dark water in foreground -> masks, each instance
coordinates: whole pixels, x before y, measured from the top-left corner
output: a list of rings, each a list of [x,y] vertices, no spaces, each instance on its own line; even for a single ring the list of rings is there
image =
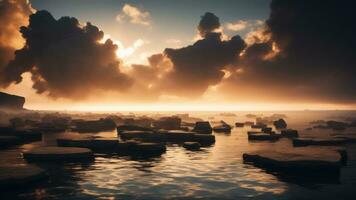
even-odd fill
[[[288,179],[270,174],[261,169],[243,163],[242,154],[247,151],[259,149],[283,148],[287,151],[293,151],[291,140],[283,139],[277,142],[248,142],[246,132],[251,128],[234,128],[231,134],[214,133],[216,137],[216,144],[196,152],[188,151],[179,146],[168,146],[166,153],[161,156],[153,158],[143,158],[111,155],[97,154],[94,162],[85,164],[61,163],[41,164],[40,166],[49,170],[50,178],[40,183],[27,188],[21,188],[11,191],[1,191],[1,199],[12,199],[16,198],[31,199],[356,199],[356,144],[346,146],[349,156],[348,166],[342,168],[340,179],[338,183],[319,183],[311,181],[305,182],[298,179]],[[287,120],[289,127],[298,129],[302,135],[308,136],[325,137],[330,134],[335,134],[340,132],[325,130],[304,131],[309,126],[308,122],[320,119],[327,119],[356,114],[348,112],[306,112],[283,112],[288,116]],[[1,162],[10,163],[24,163],[19,152],[41,145],[54,145],[56,137],[79,134],[77,133],[49,133],[44,135],[43,141],[24,145],[18,148],[0,152]],[[217,120],[223,119],[230,123],[245,120],[244,113],[236,113],[238,117],[223,117],[215,113],[192,113],[191,115],[206,119],[212,116]],[[95,134],[110,137],[116,136],[116,131]],[[341,134],[354,134],[356,131],[346,130]]]

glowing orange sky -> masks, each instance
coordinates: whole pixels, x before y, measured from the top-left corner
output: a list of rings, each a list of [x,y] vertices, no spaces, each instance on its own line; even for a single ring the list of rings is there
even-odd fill
[[[94,41],[95,45],[103,44],[109,39],[119,47],[112,55],[114,62],[119,61],[115,69],[133,79],[135,83],[126,88],[107,91],[107,87],[111,87],[111,80],[104,88],[98,87],[88,91],[84,91],[90,83],[82,84],[82,78],[78,88],[79,94],[89,98],[79,98],[71,96],[64,92],[59,94],[60,98],[54,99],[47,96],[52,88],[47,88],[44,93],[38,95],[33,87],[30,70],[22,72],[23,81],[16,85],[12,84],[1,91],[26,97],[26,109],[47,110],[130,111],[178,111],[182,110],[191,111],[286,110],[298,110],[311,109],[315,110],[356,109],[352,95],[348,95],[352,88],[342,87],[344,83],[348,84],[350,80],[344,81],[343,77],[339,78],[323,73],[324,84],[312,75],[308,65],[305,70],[298,74],[300,66],[304,66],[303,62],[293,65],[294,63],[282,62],[283,68],[278,68],[279,61],[267,70],[266,66],[258,66],[264,61],[269,60],[273,61],[274,57],[283,54],[283,45],[278,46],[277,40],[272,40],[270,34],[265,32],[265,21],[268,17],[269,9],[268,4],[258,5],[255,14],[234,15],[238,12],[221,13],[217,10],[221,18],[218,26],[210,32],[219,34],[218,48],[233,40],[236,35],[241,35],[242,47],[237,56],[239,60],[237,64],[232,61],[209,65],[220,58],[202,58],[196,55],[203,51],[208,55],[218,54],[207,45],[198,48],[197,40],[205,42],[209,40],[200,32],[200,17],[205,11],[191,9],[188,15],[183,17],[181,24],[172,28],[177,35],[171,35],[170,22],[174,21],[174,16],[158,17],[161,9],[149,4],[144,5],[123,4],[109,14],[105,12],[105,18],[93,17],[97,15],[78,8],[77,16],[73,15],[82,23],[78,27],[85,26],[83,22],[90,21],[104,32],[104,38],[100,41]],[[272,45],[272,49],[258,60],[258,50],[255,57],[248,57],[247,50],[255,44],[259,45],[263,43]],[[64,10],[57,9],[56,3],[48,4],[44,1],[38,1],[35,5],[33,12],[37,9],[48,8],[56,19],[67,14]],[[13,49],[20,49],[25,41],[17,31],[14,36],[6,33],[5,37]],[[193,46],[196,50],[189,49],[190,55],[183,53],[174,61],[174,56],[169,56],[165,49],[166,48],[176,53],[177,49],[181,52]],[[148,61],[154,53],[162,55],[161,66],[154,66]],[[19,25],[26,25],[28,15],[23,15],[19,21]],[[326,70],[322,68],[316,71],[317,76]],[[349,79],[348,73],[341,70],[343,75]],[[100,10],[110,10],[107,4]],[[41,64],[37,63],[30,67],[38,68]],[[137,71],[132,70],[136,65],[140,67]],[[51,68],[48,62],[43,68]],[[334,84],[333,80],[340,82],[340,85]],[[106,72],[100,80],[105,80]],[[313,77],[306,81],[304,77]],[[89,66],[77,64],[73,66]],[[165,23],[159,23],[162,18]],[[61,65],[57,68],[71,65]],[[118,86],[126,84],[119,82]],[[302,53],[299,58],[304,58]],[[73,59],[68,59],[72,64]],[[181,14],[175,10],[175,14]],[[299,61],[304,59],[293,59]],[[244,62],[239,61],[245,58]],[[216,7],[215,3],[211,7]],[[189,70],[193,68],[198,70]]]
[[[89,102],[80,102],[63,99],[54,100],[49,98],[44,95],[40,95],[35,93],[31,86],[30,74],[24,74],[24,82],[18,85],[13,85],[3,91],[10,93],[20,94],[26,97],[25,108],[36,110],[56,110],[79,111],[104,111],[108,112],[121,111],[278,111],[301,110],[309,109],[312,110],[350,110],[355,109],[355,105],[330,104],[320,103],[267,103],[269,102],[263,103],[259,102],[253,103],[240,102],[233,103],[220,101],[222,100],[215,101],[211,99],[181,102],[149,102],[145,103],[135,102],[117,102],[116,98],[104,100],[98,96],[97,100],[93,99]]]

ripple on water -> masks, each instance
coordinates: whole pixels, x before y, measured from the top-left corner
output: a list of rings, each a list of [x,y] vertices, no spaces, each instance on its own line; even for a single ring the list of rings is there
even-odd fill
[[[162,156],[150,158],[96,154],[95,162],[88,164],[81,164],[51,165],[45,166],[51,175],[51,180],[32,189],[19,192],[18,197],[44,197],[48,199],[66,199],[70,198],[77,199],[135,199],[139,198],[150,199],[175,199],[179,198],[184,199],[200,198],[209,199],[244,199],[248,198],[269,199],[285,199],[292,196],[299,197],[307,196],[329,198],[323,194],[334,192],[329,197],[341,196],[345,193],[352,194],[353,190],[351,186],[356,184],[356,151],[355,145],[348,147],[350,159],[349,165],[342,170],[341,184],[336,186],[324,184],[317,187],[310,188],[282,181],[273,175],[253,166],[244,164],[242,160],[242,154],[247,151],[261,149],[282,148],[288,150],[293,150],[290,140],[284,139],[274,143],[264,142],[248,142],[246,133],[250,128],[234,128],[231,134],[216,134],[216,142],[213,146],[204,148],[200,151],[188,151],[178,145],[169,145],[166,152]],[[55,138],[63,136],[70,137],[77,137],[81,134],[68,132],[51,135],[45,135],[44,141],[21,146],[18,150],[0,151],[1,158],[6,162],[23,162],[19,153],[20,151],[42,145],[55,144]],[[296,120],[298,116],[302,119],[309,119],[308,116],[299,116],[288,115],[287,121],[294,127],[303,130],[309,125],[306,120],[301,124]],[[93,134],[97,136],[116,137],[116,131]],[[319,129],[316,133],[300,131],[302,135],[313,135],[324,134]]]

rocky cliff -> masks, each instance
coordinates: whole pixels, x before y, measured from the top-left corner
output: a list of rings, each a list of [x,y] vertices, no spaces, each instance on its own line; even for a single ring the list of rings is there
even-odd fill
[[[0,109],[3,110],[22,110],[25,102],[25,98],[20,96],[13,95],[1,92],[0,93]]]

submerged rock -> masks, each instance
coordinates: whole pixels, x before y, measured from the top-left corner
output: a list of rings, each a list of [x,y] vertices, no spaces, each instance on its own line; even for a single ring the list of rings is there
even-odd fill
[[[287,124],[285,120],[283,119],[279,119],[275,121],[274,120],[273,124],[276,128],[277,129],[283,129],[287,128]]]
[[[265,125],[273,123],[273,121],[268,117],[257,117],[256,119],[256,123],[257,125],[262,124],[260,125]]]
[[[37,131],[24,129],[16,129],[9,127],[0,127],[0,136],[12,136],[17,137],[19,138],[21,143],[24,143],[34,141],[38,141],[42,139],[42,133]]]
[[[289,174],[294,174],[298,175],[330,177],[338,177],[339,175],[342,162],[342,158],[339,152],[335,151],[336,150],[318,149],[316,153],[314,149],[305,147],[295,149],[291,152],[287,152],[283,150],[279,150],[275,149],[271,150],[262,150],[254,152],[248,153],[243,153],[243,160],[247,163],[249,163],[259,167],[274,171],[281,172]]]
[[[246,126],[253,126],[254,124],[255,123],[251,121],[247,121],[243,124]]]
[[[75,127],[73,130],[73,131],[82,132],[97,132],[104,131],[113,130],[116,126],[115,122],[111,119],[107,118],[103,119],[87,121],[83,120],[80,120],[75,123]]]
[[[138,126],[134,125],[120,125],[122,126],[118,126],[117,129],[118,134],[119,134],[124,131],[153,131],[153,129],[145,127]]]
[[[151,118],[150,118],[143,116],[144,117],[130,118],[126,118],[122,119],[123,126],[124,125],[131,125],[143,127],[151,127],[151,125],[154,120]]]
[[[212,132],[212,128],[209,122],[207,121],[199,121],[201,122],[196,122],[193,131],[198,133],[201,134],[211,134]]]
[[[272,133],[272,128],[270,127],[265,127],[260,130],[264,133],[270,133],[268,134]]]
[[[136,143],[135,145],[131,146],[131,150],[135,153],[144,154],[161,154],[165,152],[166,152],[166,146],[164,144],[158,143]]]
[[[57,141],[57,145],[63,147],[77,147],[88,148],[92,150],[106,150],[115,151],[118,145],[119,141],[117,138],[76,138],[72,139],[66,138],[58,138]]]
[[[344,122],[334,121],[327,121],[326,123],[327,127],[332,129],[335,130],[344,130],[349,126],[348,124]]]
[[[231,126],[222,120],[218,123],[220,124],[215,126],[213,128],[214,133],[215,132],[230,133],[232,128]]]
[[[198,142],[203,146],[209,146],[215,143],[215,136],[210,134],[195,134],[193,135],[193,139],[192,141]]]
[[[120,133],[120,135],[121,139],[125,140],[129,140],[136,139],[140,141],[149,142],[155,142],[166,143],[164,142],[173,143],[178,143],[191,142],[193,141],[201,143],[199,144],[210,145],[214,143],[215,143],[215,136],[210,134],[197,134],[196,132],[192,132],[177,130],[172,130],[168,131],[158,131],[154,132],[150,131],[124,131]]]
[[[224,112],[219,114],[220,116],[229,117],[234,117],[238,116],[234,113]]]
[[[21,143],[21,139],[19,137],[13,136],[0,136],[0,149],[19,144]]]
[[[282,130],[281,132],[281,136],[283,137],[294,138],[299,137],[298,131],[293,129],[285,129],[287,130]]]
[[[130,139],[125,141],[120,141],[117,139],[111,138],[79,139],[57,139],[57,143],[59,146],[72,147],[84,147],[92,150],[98,152],[108,153],[113,154],[111,153],[124,154],[157,154],[162,153],[166,151],[166,147],[163,143],[151,142],[142,142],[142,138],[136,137],[132,138],[132,140],[130,136]]]
[[[32,125],[36,130],[44,132],[63,132],[67,129],[69,128],[71,121],[71,117],[59,114],[47,114],[42,117],[40,122],[36,122]],[[82,120],[78,120],[79,123]]]
[[[46,174],[44,170],[40,168],[33,165],[0,165],[0,190],[9,188],[22,187],[27,185],[32,184],[46,177]]]
[[[248,118],[257,118],[258,116],[254,114],[246,114],[245,117]]]
[[[248,135],[248,140],[253,140],[270,141],[275,141],[279,139],[280,137],[280,135],[278,134],[271,133],[273,134],[267,133],[259,133],[249,132]]]
[[[196,150],[200,150],[201,145],[197,142],[184,142],[183,145],[184,148],[190,150],[194,151]]]
[[[262,129],[267,127],[267,125],[262,123],[258,123],[260,124],[255,124],[251,125],[251,128]]]
[[[89,161],[93,159],[94,158],[93,154],[91,150],[87,148],[71,147],[56,147],[52,146],[50,147],[41,147],[35,148],[23,153],[24,158],[29,161],[68,161],[66,160],[75,161],[81,160],[85,161]]]
[[[21,128],[25,126],[26,125],[25,120],[19,117],[15,117],[10,119],[9,118],[9,122],[11,126],[12,127],[17,128]]]
[[[134,131],[121,131],[119,135],[122,140],[125,140],[138,139],[142,141],[151,142],[162,142],[166,141],[166,137],[165,135],[161,133],[157,133],[152,131],[141,131],[138,130]]]
[[[237,127],[244,127],[244,123],[242,123],[236,122],[235,125]]]
[[[180,129],[181,125],[181,118],[175,116],[173,117],[162,117],[159,119],[153,122],[153,124],[154,128],[158,129],[173,130]]]
[[[293,139],[293,146],[299,147],[304,146],[314,145],[317,146],[329,146],[342,145],[347,143],[347,140],[340,138],[321,139],[319,139],[301,138],[296,138],[298,139]]]
[[[344,130],[348,127],[350,127],[350,124],[349,124],[345,122],[335,121],[332,120],[328,121],[319,121],[321,122],[316,124],[318,125],[313,126],[313,128],[324,129],[331,129],[339,131],[343,131]],[[319,122],[318,120],[317,122]]]
[[[195,133],[195,132],[184,131],[178,130],[170,130],[172,131],[163,132],[166,138],[166,141],[172,143],[182,143],[188,141],[193,141]]]

